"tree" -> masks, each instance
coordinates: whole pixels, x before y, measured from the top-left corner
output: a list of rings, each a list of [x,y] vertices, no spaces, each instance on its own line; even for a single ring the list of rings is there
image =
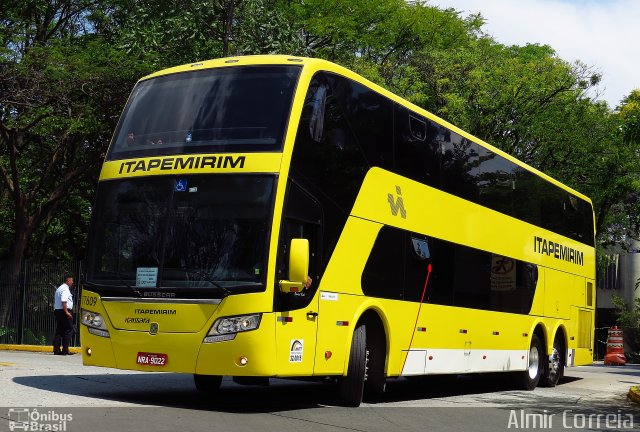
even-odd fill
[[[640,89],[635,89],[621,101],[621,105],[618,109],[618,114],[623,121],[621,128],[625,142],[634,143],[640,145]]]
[[[6,277],[11,281],[17,280],[19,270],[37,233],[52,223],[61,207],[69,206],[69,195],[84,179],[95,178],[122,103],[137,73],[136,64],[91,31],[90,17],[99,3],[79,0],[58,1],[37,0],[24,5],[4,5],[1,36],[4,42],[0,56],[0,181],[3,189],[0,198],[9,207],[2,210],[9,215],[11,239],[5,252],[8,259]],[[16,298],[16,292],[11,290],[0,305],[0,325],[6,321]]]
[[[142,0],[123,4],[111,17],[110,28],[120,28],[119,45],[132,55],[144,57],[146,62],[153,65],[154,69],[232,55],[265,54],[307,54],[300,33],[284,12],[288,4],[272,0]]]

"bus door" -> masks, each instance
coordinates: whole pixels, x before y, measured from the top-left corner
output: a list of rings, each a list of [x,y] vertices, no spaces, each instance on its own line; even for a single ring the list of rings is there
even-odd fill
[[[278,254],[275,308],[276,312],[276,323],[277,371],[278,375],[299,376],[309,376],[313,374],[318,317],[318,300],[315,296],[319,282],[319,269],[322,210],[320,204],[295,183],[289,182],[285,212],[281,229]],[[288,278],[289,251],[291,239],[307,239],[309,243],[309,276],[311,280],[310,286],[297,292],[280,292],[278,281]]]

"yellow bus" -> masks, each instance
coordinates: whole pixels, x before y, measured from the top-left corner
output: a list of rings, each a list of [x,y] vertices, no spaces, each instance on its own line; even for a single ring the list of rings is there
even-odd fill
[[[81,337],[84,364],[140,371],[162,371],[193,374],[197,389],[215,393],[225,375],[240,383],[261,383],[272,377],[327,378],[336,382],[341,404],[357,407],[365,395],[382,393],[389,377],[510,371],[518,387],[531,390],[539,384],[554,387],[566,367],[592,362],[595,262],[593,209],[589,198],[337,64],[317,59],[282,56],[251,56],[212,60],[167,69],[141,79],[132,91],[115,132],[100,175],[91,228],[83,288]]]

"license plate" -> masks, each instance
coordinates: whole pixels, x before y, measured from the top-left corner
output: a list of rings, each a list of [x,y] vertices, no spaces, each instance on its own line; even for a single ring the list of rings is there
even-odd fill
[[[168,358],[167,354],[151,353],[139,352],[137,355],[137,364],[143,365],[158,366],[163,366],[167,364]]]

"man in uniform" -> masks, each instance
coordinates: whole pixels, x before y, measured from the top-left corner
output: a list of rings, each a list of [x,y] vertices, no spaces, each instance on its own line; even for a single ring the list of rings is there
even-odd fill
[[[53,344],[53,351],[54,355],[70,355],[69,346],[74,333],[73,317],[72,315],[73,301],[72,294],[70,290],[74,283],[73,277],[67,276],[64,283],[58,287],[55,293],[54,304],[54,314],[56,321],[56,329]]]

